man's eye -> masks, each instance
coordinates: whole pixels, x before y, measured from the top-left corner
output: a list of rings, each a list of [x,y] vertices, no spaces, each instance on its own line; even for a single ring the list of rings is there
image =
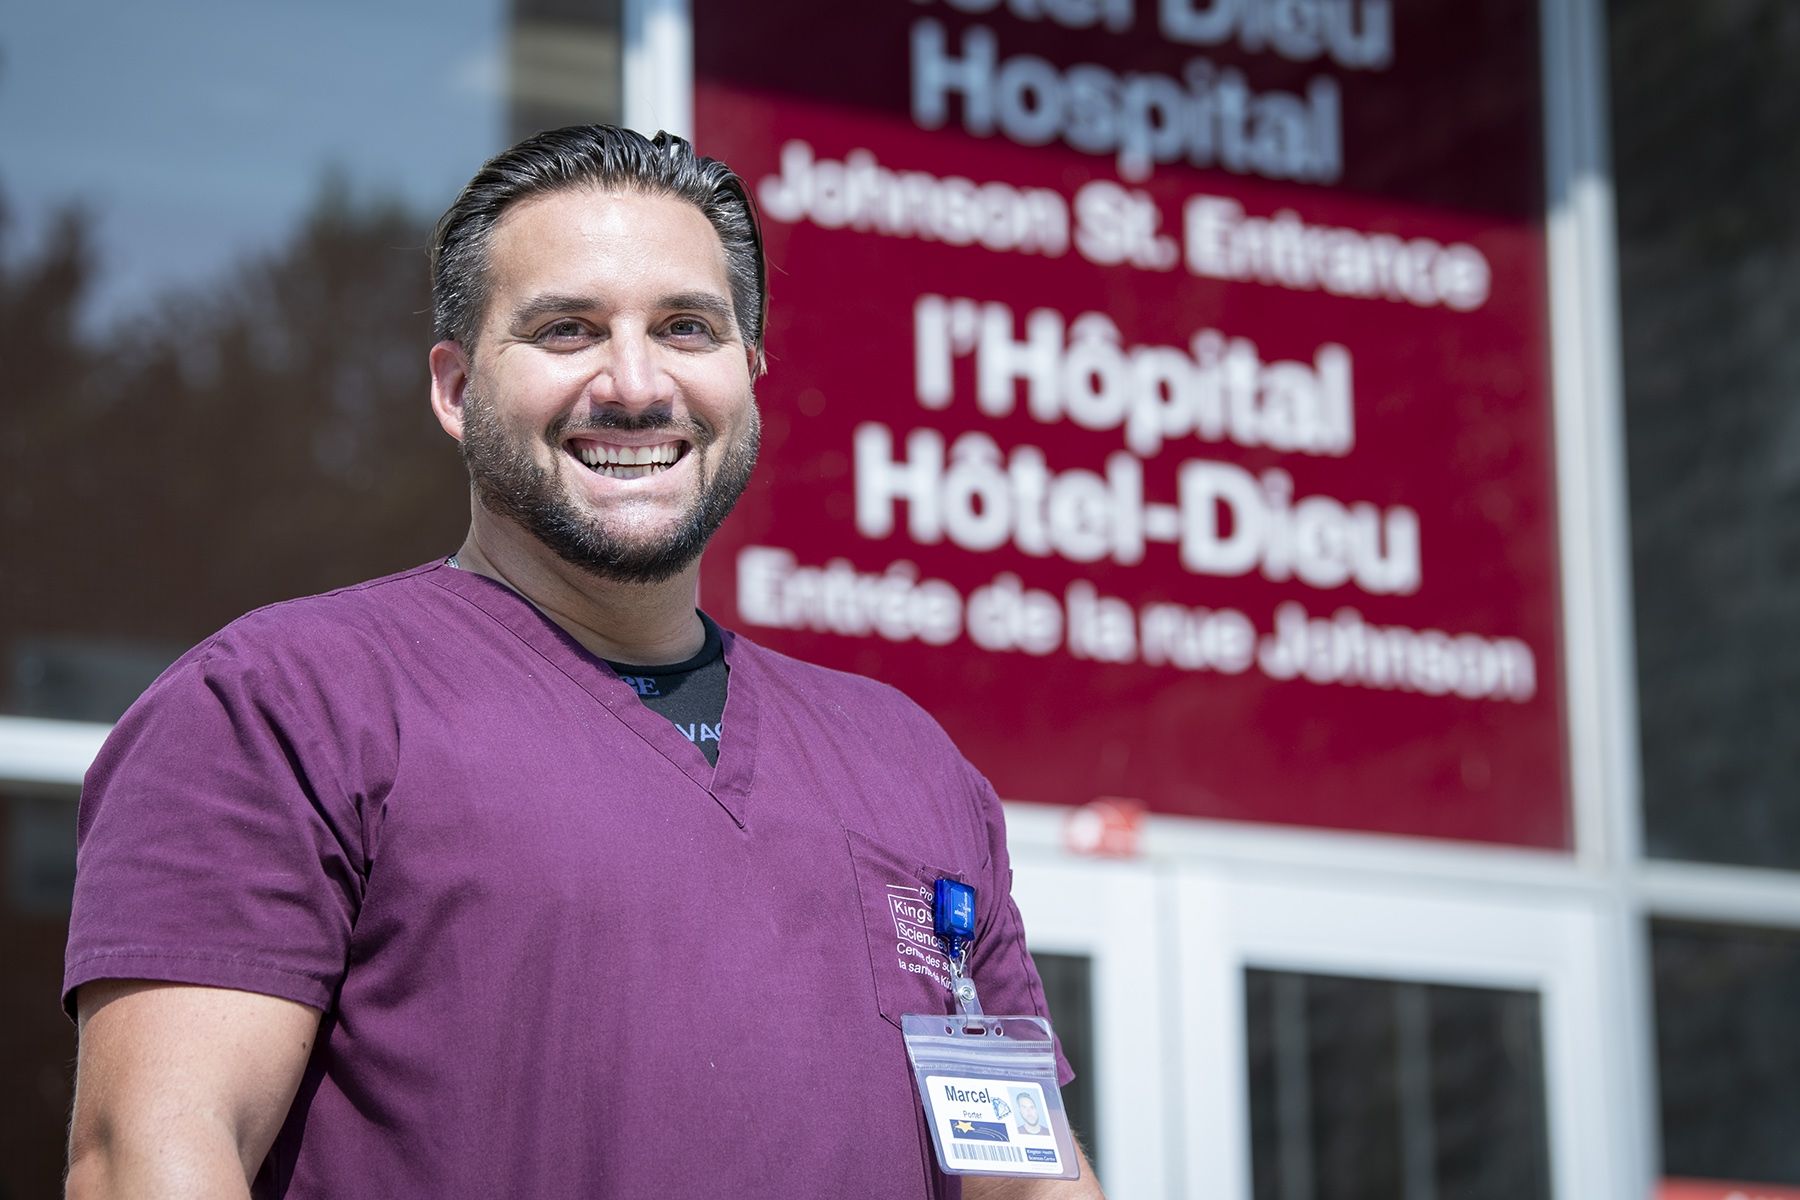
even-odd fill
[[[585,337],[586,327],[576,320],[559,320],[548,325],[539,331],[538,341],[563,341]]]
[[[712,333],[710,326],[699,318],[681,317],[671,321],[668,326],[669,333],[680,338],[693,338],[710,337]]]

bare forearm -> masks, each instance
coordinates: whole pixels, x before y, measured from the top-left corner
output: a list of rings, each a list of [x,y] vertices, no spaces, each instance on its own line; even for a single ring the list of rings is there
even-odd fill
[[[223,1200],[248,1199],[249,1191],[247,1175],[233,1139],[223,1127],[200,1117],[169,1123],[156,1130],[130,1133],[113,1129],[97,1132],[72,1142],[66,1194],[68,1200],[110,1200],[127,1197],[160,1200],[203,1196]]]
[[[84,984],[78,994],[80,1038],[66,1195],[74,1200],[120,1197],[248,1197],[248,1182],[261,1167],[294,1099],[319,1023],[319,1011],[288,1000],[234,990],[123,980]]]

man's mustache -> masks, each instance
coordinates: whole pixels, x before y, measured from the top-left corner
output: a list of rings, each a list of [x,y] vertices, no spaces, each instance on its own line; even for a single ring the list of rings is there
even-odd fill
[[[711,428],[690,417],[678,419],[667,408],[653,408],[634,413],[605,409],[594,410],[577,419],[568,417],[551,431],[552,441],[559,441],[564,437],[583,433],[607,431],[626,432],[668,432],[681,434],[697,444],[702,444],[711,438]]]

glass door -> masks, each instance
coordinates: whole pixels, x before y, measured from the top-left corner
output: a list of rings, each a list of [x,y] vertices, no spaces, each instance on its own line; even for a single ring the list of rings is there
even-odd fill
[[[1240,879],[1223,873],[1187,872],[1178,881],[1182,1120],[1177,1133],[1186,1195],[1271,1200],[1560,1200],[1620,1194],[1621,1131],[1606,1101],[1605,1068],[1615,1042],[1604,1015],[1612,1001],[1600,908],[1583,893],[1524,899],[1514,891],[1483,895],[1466,886]]]

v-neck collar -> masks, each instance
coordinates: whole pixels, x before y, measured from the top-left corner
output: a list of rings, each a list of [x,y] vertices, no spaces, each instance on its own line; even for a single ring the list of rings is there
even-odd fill
[[[666,718],[644,705],[635,691],[608,666],[518,592],[483,575],[441,563],[424,571],[425,579],[461,597],[507,629],[712,797],[741,829],[746,823],[746,809],[755,774],[759,709],[754,699],[760,666],[750,644],[739,647],[734,633],[720,629],[728,676],[718,762],[716,767]]]

